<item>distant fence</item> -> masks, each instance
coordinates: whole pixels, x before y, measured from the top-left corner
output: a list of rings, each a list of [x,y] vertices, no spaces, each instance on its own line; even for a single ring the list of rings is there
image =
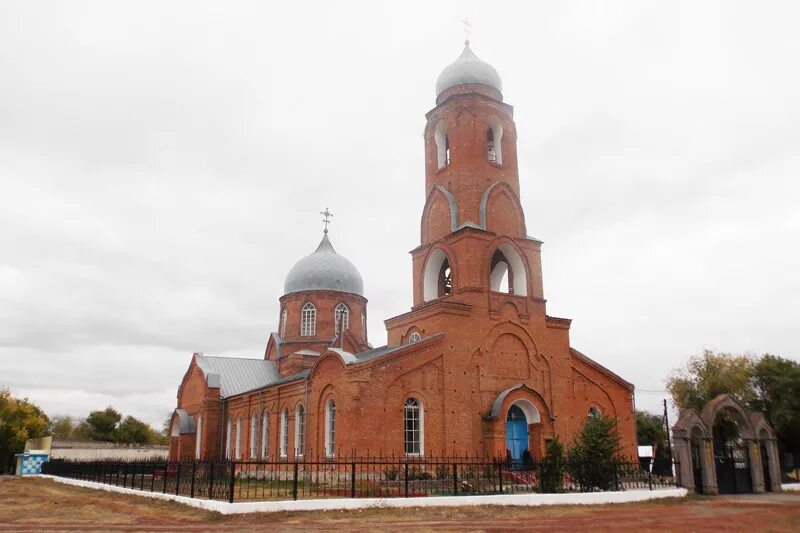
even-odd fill
[[[519,468],[505,460],[501,461],[463,457],[392,458],[382,457],[299,459],[295,461],[229,461],[223,462],[104,461],[79,462],[53,460],[44,465],[43,474],[96,482],[150,492],[161,492],[198,498],[227,501],[255,501],[370,497],[385,498],[460,495],[477,495],[552,492],[578,492],[604,490],[657,489],[676,486],[673,476],[653,476],[637,462],[615,461],[599,469],[594,465],[586,465],[587,475],[548,471],[547,465],[531,463]]]

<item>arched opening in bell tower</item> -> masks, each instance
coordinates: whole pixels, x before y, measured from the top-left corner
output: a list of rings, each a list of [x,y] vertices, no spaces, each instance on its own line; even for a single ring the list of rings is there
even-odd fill
[[[440,249],[436,249],[431,254],[426,263],[423,279],[423,297],[424,301],[428,301],[443,297],[452,293],[452,271],[450,265],[448,256]]]
[[[491,291],[518,295],[519,296],[527,296],[527,290],[526,273],[523,261],[520,255],[511,245],[504,243],[497,248],[491,258],[490,271],[490,287]]]
[[[496,117],[492,117],[489,122],[489,127],[486,132],[487,144],[487,158],[489,162],[498,165],[502,165],[502,143],[503,130],[502,123]]]
[[[434,140],[437,150],[437,168],[440,169],[446,167],[450,162],[450,153],[449,142],[447,134],[447,125],[444,120],[440,120],[437,124],[434,133]]]

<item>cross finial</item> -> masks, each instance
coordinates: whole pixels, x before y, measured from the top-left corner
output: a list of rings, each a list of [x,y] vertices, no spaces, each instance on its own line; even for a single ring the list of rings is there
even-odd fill
[[[328,224],[330,223],[330,219],[334,216],[333,213],[331,213],[327,207],[324,210],[319,213],[323,216],[322,222],[323,220],[324,226],[324,233],[328,233]]]
[[[468,17],[462,19],[463,26],[463,30],[465,35],[465,45],[469,45],[470,41],[470,37],[472,29],[472,26]]]

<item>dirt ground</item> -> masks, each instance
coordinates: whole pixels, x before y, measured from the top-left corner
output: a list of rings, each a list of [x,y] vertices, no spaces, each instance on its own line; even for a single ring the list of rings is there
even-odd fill
[[[642,503],[599,506],[567,506],[534,508],[489,506],[481,507],[386,509],[290,513],[271,513],[225,516],[173,503],[70,486],[44,479],[0,477],[0,532],[103,531],[143,532],[260,531],[395,531],[399,530],[436,531],[598,531],[800,531],[800,494],[747,495],[715,498],[694,497]]]

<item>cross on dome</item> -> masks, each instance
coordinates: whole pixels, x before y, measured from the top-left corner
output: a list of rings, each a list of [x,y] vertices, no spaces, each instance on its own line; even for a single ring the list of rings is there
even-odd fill
[[[334,216],[332,212],[331,213],[328,208],[327,206],[324,210],[319,213],[324,216],[322,220],[324,224],[324,233],[328,233],[328,224],[330,223],[330,219]]]

